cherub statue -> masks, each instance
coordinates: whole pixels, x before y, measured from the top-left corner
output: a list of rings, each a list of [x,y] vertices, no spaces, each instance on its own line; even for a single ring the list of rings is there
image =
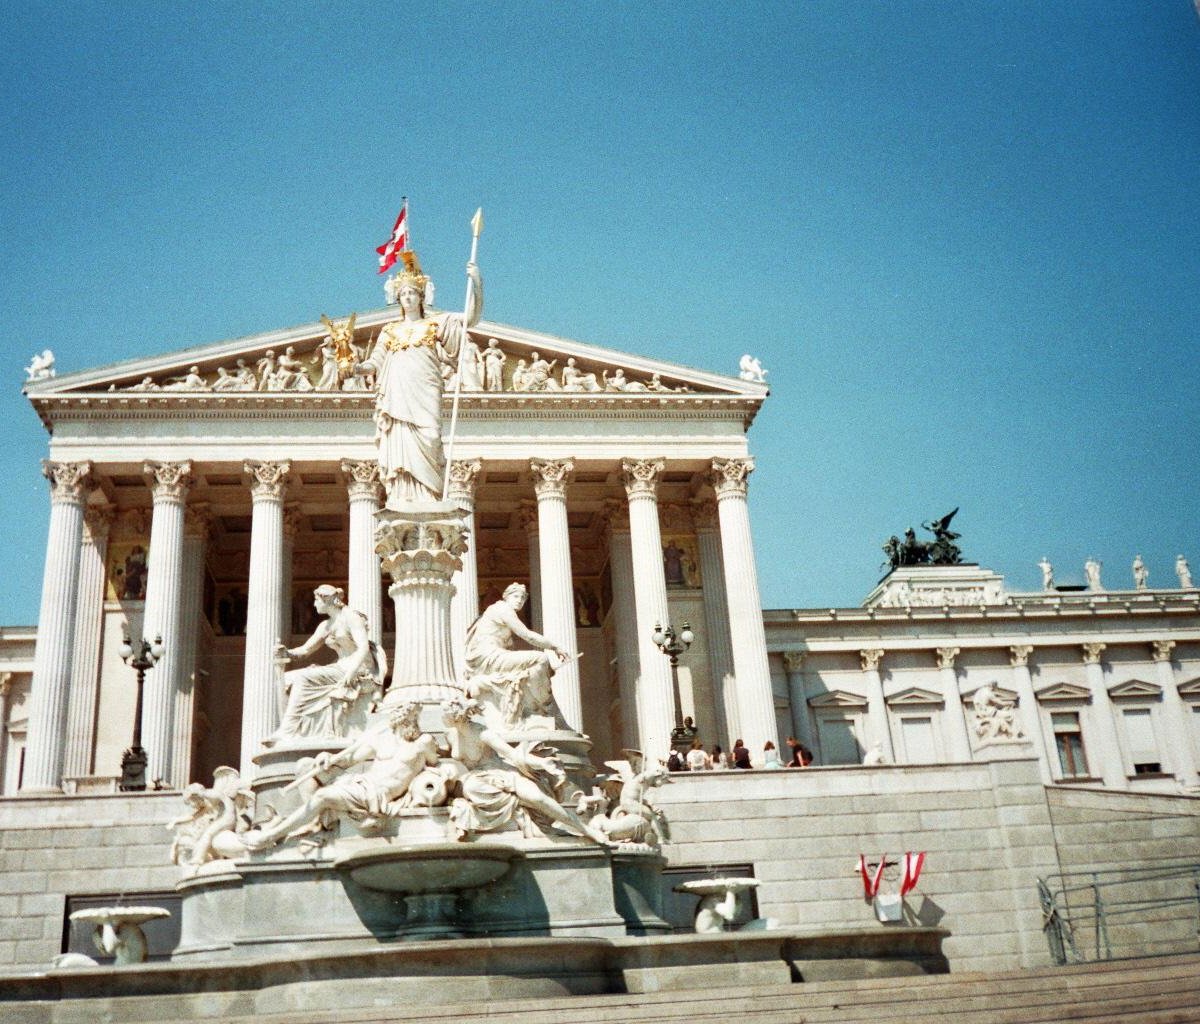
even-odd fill
[[[189,811],[168,822],[166,828],[176,830],[170,851],[171,863],[196,867],[210,860],[233,859],[243,856],[247,849],[242,838],[253,816],[255,799],[253,791],[242,783],[239,772],[229,766],[221,766],[214,771],[212,788],[206,788],[198,783],[189,784],[182,792]]]
[[[48,348],[33,356],[30,363],[25,369],[27,376],[27,381],[36,381],[55,377],[55,358],[53,352]]]
[[[614,772],[605,788],[617,783],[617,792],[608,813],[598,813],[589,820],[590,827],[606,835],[611,841],[642,844],[657,847],[666,839],[665,817],[648,802],[649,791],[670,781],[668,770],[661,763],[646,760],[640,751],[625,749],[626,760],[604,762]]]
[[[742,356],[739,362],[739,377],[744,380],[759,383],[766,383],[767,371],[763,369],[759,360],[747,353]]]

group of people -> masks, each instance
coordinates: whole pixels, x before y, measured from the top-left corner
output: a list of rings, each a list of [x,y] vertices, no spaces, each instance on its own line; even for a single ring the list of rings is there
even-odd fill
[[[719,745],[714,745],[711,751],[706,751],[699,736],[694,736],[686,750],[672,749],[666,763],[668,770],[673,772],[742,769],[750,769],[754,766],[751,753],[741,738],[736,739],[729,753]],[[813,764],[813,752],[793,737],[788,737],[787,744],[791,752],[789,760],[785,764],[773,741],[766,741],[763,750],[762,767],[767,769],[804,768]]]

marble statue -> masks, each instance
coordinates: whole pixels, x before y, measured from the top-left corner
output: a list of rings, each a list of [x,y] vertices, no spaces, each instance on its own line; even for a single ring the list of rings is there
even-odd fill
[[[757,383],[766,383],[767,371],[763,369],[759,360],[747,353],[742,356],[739,362],[739,377],[744,380]]]
[[[276,374],[276,359],[274,350],[268,349],[256,363],[255,368],[260,389],[266,391],[274,391],[279,390]]]
[[[690,389],[683,385],[672,387],[662,383],[660,372],[654,372],[646,386],[648,391],[658,393],[684,393],[689,391]]]
[[[1023,734],[1017,722],[1015,704],[999,695],[993,685],[989,683],[976,690],[972,698],[972,704],[975,720],[975,732],[982,742],[1004,739],[1021,739]]]
[[[467,340],[465,347],[465,352],[461,360],[462,390],[476,392],[484,390],[484,372],[483,353],[479,346],[473,340]]]
[[[1132,572],[1136,590],[1147,590],[1149,575],[1148,570],[1140,554],[1137,554],[1132,564]]]
[[[522,392],[530,390],[530,380],[525,359],[519,359],[512,375],[512,390]]]
[[[441,434],[442,363],[453,363],[466,336],[466,330],[478,322],[483,306],[482,283],[477,266],[472,262],[466,267],[471,280],[472,308],[465,322],[462,313],[426,313],[425,300],[428,278],[423,274],[413,252],[404,252],[406,269],[390,279],[389,290],[401,308],[402,316],[384,326],[369,356],[355,367],[355,374],[376,374],[375,428],[381,479],[387,494],[387,508],[398,509],[404,502],[441,500],[445,465]]]
[[[866,752],[862,760],[862,766],[870,766],[885,765],[891,763],[884,751],[883,746],[881,742],[876,742]]]
[[[134,391],[158,391],[162,388],[153,380],[152,376],[146,376],[138,383],[130,386],[127,390]]]
[[[141,926],[148,921],[170,917],[170,912],[164,908],[144,906],[116,906],[110,907],[88,908],[72,912],[69,918],[74,922],[84,922],[93,925],[93,943],[102,954],[114,957],[114,966],[121,967],[144,963],[148,955],[148,944]]]
[[[399,706],[384,723],[378,724],[351,742],[335,755],[323,750],[313,758],[301,758],[297,765],[298,774],[291,786],[301,790],[305,798],[299,807],[280,821],[247,836],[245,841],[250,850],[261,850],[276,844],[285,838],[294,838],[331,827],[342,816],[358,822],[360,829],[367,831],[408,805],[409,786],[424,770],[438,766],[437,748],[433,737],[420,731],[418,723],[420,704],[409,702]],[[344,771],[358,764],[366,765],[365,771],[353,774],[343,774],[326,785],[318,785],[319,777],[331,770]]]
[[[196,867],[210,860],[240,858],[247,850],[242,838],[253,818],[255,799],[252,789],[243,785],[239,772],[229,766],[221,766],[214,771],[212,788],[207,788],[196,782],[185,787],[182,795],[188,810],[167,824],[167,828],[175,831],[170,853],[172,863]]]
[[[760,880],[750,877],[721,877],[710,879],[701,879],[683,883],[674,887],[675,891],[701,897],[695,913],[694,929],[697,934],[712,934],[732,930],[740,908],[741,894],[751,891],[761,884]],[[741,930],[766,930],[778,927],[775,919],[756,919],[743,925]]]
[[[288,346],[282,355],[278,355],[274,377],[275,386],[270,390],[307,392],[313,390],[313,384],[309,379],[301,361],[295,357],[295,350],[293,346]]]
[[[623,368],[617,368],[610,379],[606,370],[602,371],[602,378],[604,382],[604,390],[612,392],[635,393],[648,391],[647,386],[641,382],[633,381],[626,379]]]
[[[284,664],[291,659],[308,657],[322,646],[330,648],[338,656],[334,664],[318,664],[286,672],[283,677],[283,688],[288,700],[279,729],[262,743],[267,746],[307,737],[346,737],[351,727],[351,709],[376,699],[381,695],[386,666],[382,651],[371,642],[365,617],[359,612],[346,606],[344,591],[331,585],[321,585],[314,590],[314,606],[318,615],[326,616],[306,642],[295,649],[277,648],[277,663]]]
[[[609,809],[592,817],[589,822],[590,827],[606,836],[613,842],[648,845],[657,848],[665,839],[665,820],[660,812],[650,804],[648,797],[652,789],[670,782],[670,777],[666,767],[659,762],[645,759],[640,751],[626,750],[627,760],[604,762],[614,773],[613,779],[619,784],[618,792]]]
[[[321,361],[321,373],[316,390],[341,390],[345,382],[353,377],[354,366],[357,361],[357,355],[353,340],[357,314],[351,314],[347,321],[340,325],[336,325],[323,313],[320,319],[325,325],[328,333],[318,350]]]
[[[339,391],[341,386],[338,369],[337,346],[335,340],[331,335],[327,335],[319,344],[311,363],[314,369],[319,369],[318,378],[314,386],[314,390],[321,391]]]
[[[465,650],[465,680],[468,693],[492,711],[496,721],[510,728],[522,723],[536,727],[553,728],[562,720],[551,690],[551,675],[570,657],[564,649],[526,626],[516,615],[528,598],[527,588],[518,582],[506,587],[501,599],[488,607],[468,629]],[[535,650],[513,650],[514,636],[530,645]]]
[[[1044,591],[1053,591],[1055,588],[1055,583],[1052,563],[1044,556],[1037,564],[1042,574],[1042,587]]]
[[[33,356],[30,363],[25,369],[27,382],[53,378],[55,374],[55,358],[53,352],[48,348]]]
[[[239,381],[237,377],[233,375],[223,366],[218,366],[216,370],[216,376],[214,381],[211,386],[213,391],[218,392],[226,392],[239,390]]]
[[[1095,591],[1101,591],[1104,589],[1101,582],[1101,573],[1102,563],[1094,558],[1089,558],[1085,563],[1085,573],[1088,589]]]
[[[573,357],[569,357],[562,371],[562,390],[573,392],[597,392],[603,390],[596,380],[596,374],[579,370]]]
[[[526,386],[523,390],[534,391],[556,391],[561,390],[561,386],[552,375],[557,360],[550,361],[544,360],[536,350],[530,353],[530,362],[525,377]]]
[[[572,833],[606,846],[606,835],[585,823],[575,812],[562,805],[560,798],[567,783],[566,775],[555,757],[541,754],[527,741],[512,745],[481,719],[482,707],[477,701],[450,700],[441,704],[449,754],[466,772],[458,780],[459,795],[450,804],[450,821],[460,837],[518,827],[526,839],[544,836],[539,820],[552,823]]]
[[[169,378],[161,389],[168,391],[186,391],[207,390],[208,386],[199,372],[199,366],[191,366],[185,375]]]
[[[1182,589],[1192,589],[1194,586],[1188,562],[1184,555],[1181,554],[1177,556],[1175,564],[1175,571]]]
[[[507,359],[496,338],[490,338],[482,355],[483,360],[485,389],[490,392],[500,392],[504,390],[504,370]]]

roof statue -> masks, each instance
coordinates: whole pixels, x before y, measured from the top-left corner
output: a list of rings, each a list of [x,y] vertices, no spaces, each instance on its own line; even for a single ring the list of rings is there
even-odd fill
[[[893,534],[882,546],[891,568],[919,565],[954,565],[962,563],[961,550],[955,542],[961,535],[949,529],[949,524],[958,511],[957,507],[949,513],[937,519],[922,524],[922,528],[932,533],[934,537],[932,541],[918,540],[912,527],[906,530],[902,540]]]

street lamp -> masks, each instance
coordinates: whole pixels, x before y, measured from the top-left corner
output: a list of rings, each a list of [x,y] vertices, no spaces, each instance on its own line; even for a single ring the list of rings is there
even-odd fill
[[[148,761],[146,752],[141,745],[141,731],[144,679],[146,671],[152,668],[165,652],[160,635],[151,643],[141,638],[136,645],[130,640],[127,626],[119,652],[125,662],[137,671],[137,685],[132,745],[124,751],[121,761],[122,776],[119,785],[120,791],[144,791],[147,787],[145,774]]]
[[[670,659],[674,700],[674,710],[678,728],[682,725],[682,713],[677,674],[679,656],[687,651],[694,639],[694,634],[685,620],[678,634],[669,622],[664,628],[660,623],[656,622],[652,636],[653,641],[663,654]]]

